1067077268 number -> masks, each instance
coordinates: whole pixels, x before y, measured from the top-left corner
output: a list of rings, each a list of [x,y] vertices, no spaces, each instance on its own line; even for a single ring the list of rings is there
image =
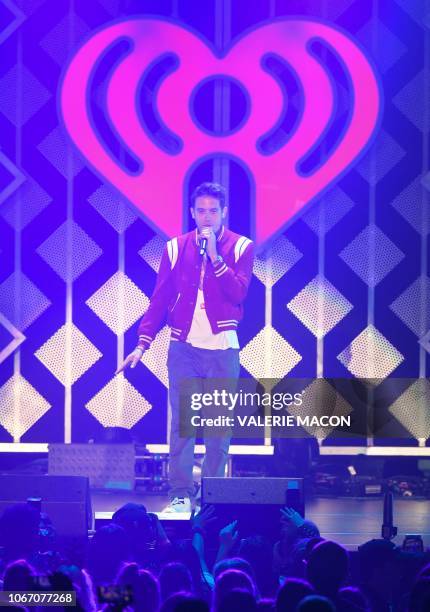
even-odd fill
[[[0,604],[18,605],[22,604],[26,606],[76,606],[76,593],[72,591],[0,591]]]

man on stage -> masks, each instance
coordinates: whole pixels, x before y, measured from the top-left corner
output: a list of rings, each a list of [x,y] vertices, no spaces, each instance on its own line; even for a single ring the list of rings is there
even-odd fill
[[[171,501],[167,511],[190,512],[194,499],[193,468],[195,437],[180,437],[179,394],[181,381],[189,379],[238,379],[240,369],[237,327],[243,315],[243,306],[252,274],[254,251],[252,242],[247,238],[234,233],[222,225],[227,213],[225,188],[215,183],[202,183],[191,196],[191,214],[196,224],[196,229],[167,242],[162,258],[155,288],[148,308],[139,326],[138,346],[124,361],[117,373],[129,366],[134,368],[163,325],[166,317],[171,330],[171,339],[168,356],[169,395],[172,417],[170,426],[169,491]],[[206,454],[202,465],[202,476],[224,476],[231,435],[205,437]]]

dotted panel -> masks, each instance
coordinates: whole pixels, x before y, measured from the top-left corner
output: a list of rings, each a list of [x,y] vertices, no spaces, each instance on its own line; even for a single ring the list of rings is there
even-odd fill
[[[287,307],[316,337],[321,338],[344,318],[348,312],[352,309],[352,305],[331,283],[321,276],[317,276],[288,303]]]
[[[139,217],[116,191],[115,192],[107,186],[103,185],[94,192],[88,199],[89,202],[118,233],[122,233]]]
[[[67,15],[41,40],[40,45],[53,60],[60,66],[64,66],[68,59],[69,53],[68,48],[65,42],[72,38],[75,45],[82,41],[91,30],[76,14],[69,10]]]
[[[430,436],[430,382],[426,379],[419,379],[408,388],[391,406],[389,410],[398,421],[417,439],[428,439]]]
[[[417,109],[420,105],[421,100],[424,95],[428,96],[428,90],[429,90],[427,82],[428,77],[423,70],[408,83],[393,99],[394,104],[420,131],[424,132],[426,121],[424,113],[417,113]]]
[[[158,334],[148,350],[143,354],[142,361],[151,372],[167,387],[168,386],[167,356],[171,334],[169,326],[165,326]]]
[[[76,326],[72,324],[71,326],[63,325],[35,354],[37,358],[41,361],[62,384],[72,384],[86,372],[102,355],[98,349],[88,340]],[[71,365],[67,364],[65,356],[70,353],[71,355]],[[70,342],[69,351],[66,342]]]
[[[277,379],[281,379],[285,376],[301,361],[302,357],[272,326],[266,326],[240,351],[240,359],[242,366],[246,368],[254,378],[259,379],[266,378]]]
[[[403,253],[377,226],[369,225],[340,253],[340,256],[355,273],[370,287],[374,287],[393,270],[404,257]],[[384,253],[383,258],[378,254]]]
[[[141,317],[148,307],[149,303],[149,298],[137,287],[133,281],[122,272],[117,272],[95,293],[88,299],[86,303],[95,313],[114,333],[119,334],[123,333]]]
[[[405,151],[384,129],[378,133],[378,137],[373,146],[358,164],[357,169],[362,176],[370,185],[374,186],[405,156]]]
[[[159,236],[155,236],[149,241],[140,249],[139,254],[153,269],[156,272],[158,272],[162,256],[163,251],[165,247],[166,242]]]
[[[17,64],[4,76],[0,80],[0,110],[12,124],[21,126],[27,122],[49,99],[51,95],[47,89],[21,64]],[[18,83],[18,79],[22,80],[18,86],[22,87],[23,97],[23,102],[19,109],[19,113],[16,101],[16,94]]]
[[[426,276],[421,276],[409,287],[391,304],[391,308],[400,319],[418,336],[425,334],[430,327],[430,279]]]
[[[0,213],[5,220],[16,230],[21,230],[37,216],[53,199],[33,180],[27,179],[13,195],[4,202],[0,208]]]
[[[349,198],[341,188],[337,187],[332,190],[317,204],[311,207],[304,214],[303,219],[308,226],[318,235],[323,235],[331,229],[354,207],[354,203],[350,197]]]
[[[14,376],[7,381],[0,389],[0,424],[15,438],[19,438],[27,432],[51,407],[45,398],[40,395],[28,381],[21,376]]]
[[[377,20],[378,35],[375,39],[375,21],[373,18],[372,21],[366,23],[366,25],[358,31],[357,36],[358,40],[364,44],[367,49],[371,50],[373,58],[380,72],[384,73],[392,67],[404,54],[408,48],[399,39],[395,34],[385,27],[381,20]]]
[[[370,325],[361,332],[345,350],[338,355],[338,358],[349,371],[355,376],[359,378],[381,379],[386,377],[398,367],[403,360],[403,355],[372,325]]]
[[[49,306],[50,302],[42,292],[23,274],[13,273],[0,287],[0,310],[20,331],[24,330],[38,318]]]
[[[413,181],[398,195],[392,203],[392,205],[399,213],[419,234],[426,235],[430,230],[430,207],[428,204],[424,186],[420,176]]]
[[[91,399],[86,406],[93,416],[105,427],[122,427],[130,429],[151,410],[152,406],[131,384],[123,375],[118,375],[113,379]]]
[[[76,176],[83,168],[84,164],[80,157],[74,151],[69,143],[60,127],[56,127],[38,146],[39,150],[65,179],[71,172],[72,176]]]
[[[253,271],[259,280],[268,287],[271,287],[301,259],[302,254],[290,241],[283,237],[281,237],[273,243],[273,245],[264,252],[258,255],[255,259]]]
[[[83,231],[79,225],[72,221],[64,223],[36,250],[41,256],[54,270],[65,281],[67,277],[70,254],[71,256],[71,276],[74,281],[101,255],[102,251],[98,245]]]
[[[326,416],[348,416],[353,410],[351,406],[325,379],[320,379],[313,382],[312,384],[305,388],[302,396],[303,402],[300,406],[292,405],[288,407],[288,412],[294,416],[309,417],[315,416],[319,417]],[[334,428],[329,426],[325,427],[320,427],[315,425],[303,427],[308,433],[320,439],[324,439],[330,435]]]
[[[412,2],[409,0],[396,0],[396,4],[400,5],[405,12],[409,14],[412,18],[416,20],[420,27],[423,27],[423,23],[428,15],[428,4],[425,2]]]

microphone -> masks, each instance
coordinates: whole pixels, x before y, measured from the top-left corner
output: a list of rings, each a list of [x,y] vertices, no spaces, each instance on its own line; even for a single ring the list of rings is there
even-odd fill
[[[203,237],[199,238],[199,254],[202,255],[206,252],[207,244],[208,241],[206,237]]]

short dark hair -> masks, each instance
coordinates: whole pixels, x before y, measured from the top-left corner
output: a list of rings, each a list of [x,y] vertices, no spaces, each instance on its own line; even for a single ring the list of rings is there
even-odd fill
[[[191,196],[191,205],[195,208],[195,202],[198,197],[209,196],[219,200],[221,209],[226,205],[226,192],[225,188],[221,185],[217,183],[205,182],[196,187]]]

